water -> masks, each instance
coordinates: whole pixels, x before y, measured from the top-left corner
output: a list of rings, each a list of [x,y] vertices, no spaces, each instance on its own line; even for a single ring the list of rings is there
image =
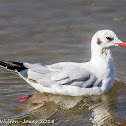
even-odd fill
[[[126,0],[119,1],[117,0],[70,0],[71,1],[65,0],[60,1],[58,0],[11,0],[0,0],[0,55],[1,59],[23,62],[23,61],[32,63],[39,62],[46,64],[49,64],[62,61],[72,61],[79,62],[88,61],[90,58],[90,41],[93,34],[98,30],[105,29],[109,29],[114,31],[122,41],[126,41],[126,32],[125,28],[126,24]],[[28,124],[29,125],[41,126],[45,125],[58,126],[60,125],[65,126],[103,126],[116,126],[125,125],[126,121],[126,83],[126,66],[125,68],[126,55],[125,57],[126,49],[122,47],[112,49],[115,62],[117,77],[114,86],[110,91],[103,95],[99,96],[71,97],[67,96],[55,95],[49,94],[49,103],[35,104],[36,100],[41,99],[45,99],[45,94],[38,93],[34,95],[25,103],[18,103],[17,99],[18,97],[27,95],[35,91],[32,87],[25,82],[16,75],[0,68],[0,120],[5,119],[19,120],[20,124],[0,124],[14,126],[21,125],[26,126],[27,124],[22,122],[25,120],[37,121]],[[44,124],[44,122],[49,120],[53,122]]]

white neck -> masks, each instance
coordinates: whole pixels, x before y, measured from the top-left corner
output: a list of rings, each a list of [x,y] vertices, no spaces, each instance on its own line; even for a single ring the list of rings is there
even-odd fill
[[[91,45],[91,58],[90,62],[94,67],[95,69],[96,67],[95,71],[97,71],[98,76],[99,76],[103,78],[103,84],[102,88],[105,92],[106,91],[113,86],[115,75],[115,68],[113,59],[112,54],[110,49],[102,47],[102,45],[97,45],[97,42],[94,42],[94,39]],[[110,83],[109,84],[109,85],[106,84]],[[105,79],[105,83],[104,81]]]
[[[110,62],[113,62],[114,64],[112,54],[110,49],[104,48],[100,49],[102,48],[92,48],[91,51],[91,61],[92,63],[96,63],[96,65],[100,65],[101,63],[103,66],[106,62],[106,64],[110,64]],[[104,61],[104,64],[103,63]]]

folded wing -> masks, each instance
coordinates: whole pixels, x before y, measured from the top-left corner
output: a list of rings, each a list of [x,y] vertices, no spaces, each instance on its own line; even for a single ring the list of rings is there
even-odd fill
[[[30,80],[43,85],[49,87],[49,86],[57,84],[58,85],[68,85],[81,87],[86,88],[90,88],[95,86],[99,86],[101,83],[101,81],[94,75],[89,71],[88,71],[82,67],[75,65],[70,64],[66,65],[62,65],[60,64],[54,67],[53,67],[54,65],[45,66],[41,64],[34,64],[24,63],[24,66],[29,69],[26,70],[19,73],[23,74],[21,75],[23,76]]]

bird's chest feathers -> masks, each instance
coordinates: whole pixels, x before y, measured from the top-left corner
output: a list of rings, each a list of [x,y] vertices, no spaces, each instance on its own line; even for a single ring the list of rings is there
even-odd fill
[[[114,77],[115,69],[114,63],[111,52],[110,50],[104,50],[102,54],[101,54],[97,56],[97,54],[94,61],[93,60],[93,64],[94,64],[96,69],[95,70],[95,74],[97,70],[97,75],[103,78],[106,78],[112,76],[110,77]]]
[[[108,63],[104,64],[101,68],[101,70],[99,69],[101,71],[101,75],[106,78],[113,77],[114,77],[115,69],[114,64],[111,60],[110,63]]]
[[[106,73],[106,76],[111,76],[115,73],[115,69],[114,62],[112,56],[112,54],[110,50],[106,50],[103,54],[103,63],[104,61],[103,65],[103,69]]]

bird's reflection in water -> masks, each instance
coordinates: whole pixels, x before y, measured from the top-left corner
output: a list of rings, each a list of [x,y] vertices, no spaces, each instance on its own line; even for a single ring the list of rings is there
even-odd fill
[[[21,113],[24,113],[24,111],[31,110],[22,116],[17,116],[19,117],[15,119],[19,121],[28,120],[37,120],[37,122],[38,122],[43,119],[48,121],[49,120],[53,120],[54,125],[58,126],[60,125],[64,126],[68,125],[77,126],[77,125],[82,126],[100,126],[104,125],[109,126],[114,126],[118,125],[116,120],[115,120],[117,116],[116,115],[117,108],[116,107],[118,103],[118,98],[120,95],[118,91],[121,84],[117,82],[115,82],[115,86],[107,93],[103,95],[97,96],[74,97],[70,96],[65,96],[59,95],[49,94],[49,101],[41,104],[39,104],[35,103],[39,100],[44,100],[45,98],[45,94],[37,93],[34,95],[28,100],[26,105],[22,106],[21,106],[17,109],[23,112]],[[48,123],[44,124],[44,122],[42,125],[52,125],[52,123]],[[36,125],[40,126],[40,123],[38,123]],[[32,124],[29,125],[35,125],[34,123]]]

